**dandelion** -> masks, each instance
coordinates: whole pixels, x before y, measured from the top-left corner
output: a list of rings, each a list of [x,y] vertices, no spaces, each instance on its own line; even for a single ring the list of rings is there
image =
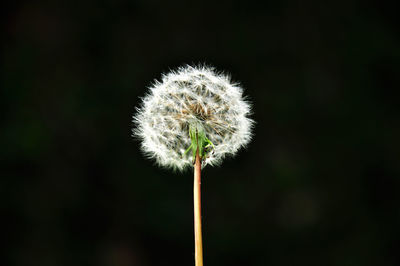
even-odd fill
[[[253,122],[249,117],[250,111],[250,105],[242,96],[243,90],[238,84],[232,83],[229,76],[216,72],[214,68],[185,66],[162,76],[162,81],[155,81],[148,94],[144,97],[141,105],[133,119],[136,126],[133,131],[134,135],[140,139],[142,149],[147,156],[155,159],[160,166],[181,170],[194,166],[194,177],[195,254],[196,266],[202,266],[202,255],[200,199],[200,178],[201,168],[207,165],[219,165],[226,156],[233,156],[241,147],[245,147],[251,139],[251,130]]]

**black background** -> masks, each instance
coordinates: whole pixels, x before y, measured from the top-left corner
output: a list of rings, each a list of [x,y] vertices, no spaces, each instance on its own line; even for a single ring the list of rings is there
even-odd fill
[[[138,142],[131,138],[131,117],[151,82],[165,72],[187,63],[205,63],[230,73],[245,89],[245,94],[253,103],[253,119],[257,122],[254,139],[248,147],[216,168],[208,167],[203,171],[203,229],[205,265],[280,265],[389,266],[400,265],[400,225],[399,64],[400,48],[397,6],[388,2],[344,1],[129,1],[55,1],[9,2],[2,11],[4,32],[2,57],[1,122],[0,132],[2,239],[6,244],[4,265],[28,266],[97,265],[101,266],[194,265],[192,197],[192,172],[176,173],[157,167],[141,154]]]

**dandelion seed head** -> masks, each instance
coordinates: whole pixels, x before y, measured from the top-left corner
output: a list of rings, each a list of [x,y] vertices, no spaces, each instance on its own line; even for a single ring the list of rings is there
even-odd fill
[[[249,117],[250,111],[250,104],[242,97],[243,91],[239,84],[232,83],[229,76],[216,72],[213,68],[185,66],[162,76],[161,81],[155,81],[147,95],[142,99],[142,103],[133,118],[136,126],[133,130],[133,134],[141,140],[142,149],[147,156],[155,159],[159,165],[181,170],[193,165],[193,155],[185,152],[191,144],[189,133],[189,124],[194,123],[200,123],[204,129],[207,137],[214,145],[213,150],[204,158],[202,165],[219,165],[227,155],[233,156],[241,147],[245,147],[250,141],[253,122]]]

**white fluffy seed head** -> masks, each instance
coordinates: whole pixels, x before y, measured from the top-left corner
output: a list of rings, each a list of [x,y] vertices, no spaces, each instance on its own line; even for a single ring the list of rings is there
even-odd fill
[[[136,126],[132,133],[142,141],[142,149],[148,157],[155,158],[159,165],[180,170],[193,165],[193,156],[191,152],[185,153],[191,144],[191,140],[189,136],[189,123],[201,123],[204,128],[207,137],[214,145],[213,149],[204,159],[202,165],[218,165],[226,155],[234,155],[242,147],[246,146],[250,140],[253,121],[248,117],[250,112],[250,104],[243,99],[241,87],[237,84],[232,83],[227,75],[217,73],[213,68],[185,66],[162,76],[161,82],[155,81],[148,94],[142,100],[142,104],[132,119]]]

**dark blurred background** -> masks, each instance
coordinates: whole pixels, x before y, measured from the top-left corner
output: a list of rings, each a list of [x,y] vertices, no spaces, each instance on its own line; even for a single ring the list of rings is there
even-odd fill
[[[398,6],[385,1],[232,1],[55,1],[9,2],[1,10],[4,30],[2,62],[0,153],[1,163],[0,201],[2,221],[2,239],[6,246],[2,265],[18,266],[89,265],[109,266],[194,265],[192,190],[192,172],[176,173],[158,168],[141,154],[138,142],[131,138],[131,117],[151,82],[162,73],[186,63],[206,63],[231,73],[233,80],[241,82],[254,107],[255,136],[248,148],[216,168],[208,167],[203,171],[203,228],[205,265],[276,265],[391,266],[400,265],[400,218],[399,107],[400,51]]]

